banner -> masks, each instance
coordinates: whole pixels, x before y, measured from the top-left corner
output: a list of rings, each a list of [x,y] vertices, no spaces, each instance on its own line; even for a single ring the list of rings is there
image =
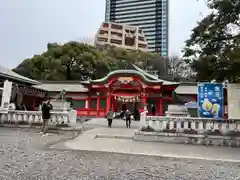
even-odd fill
[[[231,119],[240,119],[240,84],[228,84],[228,90],[227,94],[228,102],[228,118]]]
[[[115,96],[115,99],[121,102],[140,102],[140,98],[137,96]]]
[[[200,117],[209,118],[223,119],[224,113],[224,101],[223,86],[222,84],[206,83],[200,83],[198,86],[198,101],[199,115]]]

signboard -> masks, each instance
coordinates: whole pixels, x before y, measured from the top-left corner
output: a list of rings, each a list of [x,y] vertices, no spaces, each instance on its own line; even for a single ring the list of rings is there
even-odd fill
[[[240,84],[228,84],[228,91],[227,95],[228,101],[228,117],[231,119],[240,119],[240,95],[239,97],[240,93]]]
[[[199,113],[200,117],[222,119],[224,114],[224,103],[223,86],[222,84],[204,83],[200,83],[198,86],[198,103]]]

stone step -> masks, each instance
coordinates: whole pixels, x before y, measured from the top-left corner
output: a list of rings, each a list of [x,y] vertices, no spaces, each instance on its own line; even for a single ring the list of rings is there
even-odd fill
[[[94,139],[99,138],[114,139],[131,139],[132,141],[133,137],[134,136],[130,136],[128,135],[129,136],[123,135],[116,135],[102,134],[97,134]]]

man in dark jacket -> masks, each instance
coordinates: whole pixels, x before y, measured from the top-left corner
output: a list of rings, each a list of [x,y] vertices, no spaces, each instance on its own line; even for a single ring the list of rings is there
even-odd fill
[[[153,105],[151,106],[152,116],[155,116],[156,112],[156,108],[155,105]]]
[[[48,129],[48,122],[51,116],[50,111],[53,108],[49,100],[47,102],[43,103],[42,107],[41,111],[42,109],[42,114],[43,124],[42,128],[41,133],[46,134],[46,133]]]

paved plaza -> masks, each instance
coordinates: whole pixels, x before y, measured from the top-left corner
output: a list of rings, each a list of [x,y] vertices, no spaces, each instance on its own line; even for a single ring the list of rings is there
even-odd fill
[[[0,128],[0,180],[66,180],[70,180],[74,179],[79,180],[92,180],[96,179],[103,180],[150,180],[158,179],[171,180],[200,180],[219,179],[223,180],[234,179],[239,179],[240,175],[240,169],[239,162],[234,162],[231,160],[239,160],[237,153],[240,149],[228,148],[211,148],[200,146],[151,143],[135,142],[130,139],[131,132],[135,129],[133,124],[132,129],[126,129],[121,121],[115,122],[115,126],[111,129],[104,126],[105,121],[100,120],[98,126],[92,121],[84,125],[85,131],[73,140],[73,133],[69,132],[64,132],[49,134],[49,136],[40,136],[37,130]],[[188,154],[192,150],[192,154],[205,156],[209,153],[208,157],[216,158],[217,155],[230,160],[226,162],[213,160],[186,159],[171,157],[156,156],[134,155],[147,150],[149,155],[154,152],[168,153],[168,154],[179,151],[181,155],[186,155],[186,149]],[[99,137],[92,139],[93,135],[98,133]],[[95,149],[90,150],[90,144],[94,145]],[[127,154],[125,149],[130,149],[128,153],[133,154]],[[71,147],[74,143],[76,147]],[[145,147],[147,148],[140,150]]]
[[[240,162],[239,148],[219,147],[212,146],[194,145],[177,144],[169,143],[149,142],[135,141],[132,139],[133,131],[139,128],[140,125],[138,121],[133,121],[131,129],[125,128],[124,121],[120,120],[115,120],[112,128],[107,128],[106,120],[102,119],[94,119],[93,121],[89,121],[83,126],[88,129],[83,134],[72,140],[70,140],[64,143],[66,149],[82,150],[97,151],[110,152],[131,154],[146,155],[162,156],[166,157],[185,158],[195,159],[210,160],[226,161],[235,162]],[[53,146],[58,148],[58,145]]]

